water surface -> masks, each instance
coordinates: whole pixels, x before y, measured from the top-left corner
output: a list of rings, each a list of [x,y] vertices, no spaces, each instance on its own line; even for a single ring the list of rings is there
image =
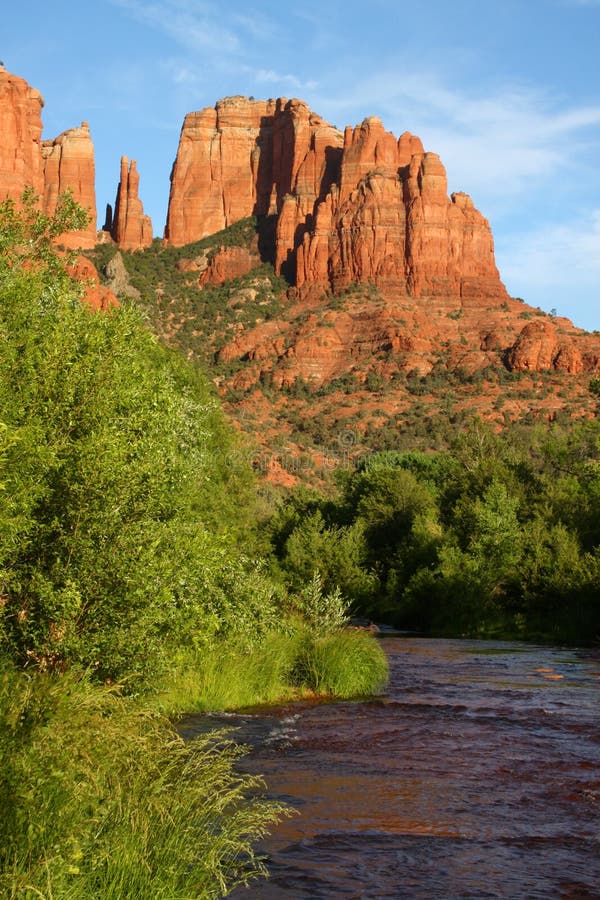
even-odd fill
[[[534,900],[600,898],[600,651],[541,647],[507,642],[405,638],[384,640],[392,672],[386,695],[369,701],[294,705],[228,717],[223,720],[238,727],[238,738],[253,747],[243,767],[265,775],[270,796],[292,803],[300,814],[282,823],[260,848],[268,857],[271,878],[230,895],[238,900],[288,898],[423,898],[530,898]],[[188,733],[207,728],[207,718],[190,718],[185,726]],[[223,724],[217,717],[208,717],[208,724]]]

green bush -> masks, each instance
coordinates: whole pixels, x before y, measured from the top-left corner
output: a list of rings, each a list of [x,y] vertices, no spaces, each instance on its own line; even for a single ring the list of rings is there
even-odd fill
[[[48,224],[31,211],[25,227],[8,202],[0,207],[0,226],[7,250],[0,260],[0,329],[4,342],[0,359],[0,548],[0,650],[19,663],[60,671],[74,663],[94,671],[100,679],[133,679],[137,690],[168,666],[171,655],[179,646],[206,642],[251,620],[257,633],[276,616],[277,595],[269,582],[239,555],[235,545],[240,532],[251,551],[249,477],[234,477],[243,466],[227,466],[228,435],[211,388],[180,357],[160,347],[135,310],[124,307],[99,314],[85,308],[53,252],[40,238],[26,267],[15,266],[7,234],[27,246],[26,234],[48,233]]]

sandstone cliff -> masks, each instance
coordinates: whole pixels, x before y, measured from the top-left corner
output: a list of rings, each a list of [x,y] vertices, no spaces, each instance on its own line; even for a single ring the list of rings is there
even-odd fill
[[[62,235],[59,240],[64,245],[73,248],[89,248],[94,246],[96,241],[96,214],[94,149],[87,122],[82,122],[81,127],[69,129],[54,139],[43,141],[41,147],[43,163],[44,187],[42,198],[43,209],[50,215],[54,213],[59,195],[70,189],[74,198],[89,214],[88,226],[83,230]]]
[[[406,132],[398,139],[385,130],[379,118],[371,117],[343,134],[315,114],[300,100],[257,101],[232,96],[185,118],[171,181],[171,190],[165,238],[172,245],[188,244],[250,215],[277,214],[274,260],[276,271],[304,290],[345,289],[350,283],[373,283],[412,297],[458,296],[464,304],[499,303],[508,298],[495,265],[493,240],[489,224],[465,193],[454,193],[448,198],[446,172],[437,154],[425,152],[420,139]]]
[[[0,64],[0,198],[20,199],[25,185],[31,185],[40,197],[44,188],[43,163],[41,151],[41,138],[42,130],[41,111],[44,104],[41,94],[33,88],[23,79],[9,73]]]
[[[230,97],[219,101],[215,107],[188,114],[183,124],[177,156],[173,169],[165,238],[172,245],[179,246],[199,239],[222,229],[247,216],[278,213],[285,194],[293,192],[303,199],[303,206],[308,212],[333,180],[336,169],[334,162],[343,140],[342,134],[311,111],[303,101],[285,99],[257,101],[242,97]]]

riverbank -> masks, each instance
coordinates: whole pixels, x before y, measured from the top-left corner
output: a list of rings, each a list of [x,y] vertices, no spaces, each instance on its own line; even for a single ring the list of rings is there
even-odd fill
[[[301,630],[288,633],[272,632],[249,648],[233,641],[183,656],[151,694],[125,697],[121,686],[92,684],[84,674],[25,672],[6,665],[0,672],[0,806],[5,812],[0,822],[0,894],[8,898],[59,897],[63,900],[160,900],[186,900],[222,896],[237,884],[245,884],[263,874],[263,865],[252,849],[257,840],[288,812],[280,802],[265,800],[261,775],[243,775],[235,765],[241,750],[223,734],[213,733],[185,743],[173,728],[174,716],[195,710],[221,710],[316,692],[347,696],[367,694],[381,687],[388,673],[385,655],[371,634],[344,630],[320,637]]]

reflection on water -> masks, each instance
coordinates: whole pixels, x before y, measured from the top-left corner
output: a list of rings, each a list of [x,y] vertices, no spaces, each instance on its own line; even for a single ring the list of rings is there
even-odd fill
[[[239,739],[253,748],[243,766],[265,775],[270,795],[290,802],[300,814],[283,822],[261,847],[269,859],[270,881],[234,891],[233,898],[424,898],[530,898],[534,900],[600,898],[600,653],[500,642],[403,638],[384,641],[390,657],[391,679],[385,696],[367,702],[294,705],[225,718],[239,728]],[[184,728],[189,734],[223,722],[210,717],[191,717]]]

